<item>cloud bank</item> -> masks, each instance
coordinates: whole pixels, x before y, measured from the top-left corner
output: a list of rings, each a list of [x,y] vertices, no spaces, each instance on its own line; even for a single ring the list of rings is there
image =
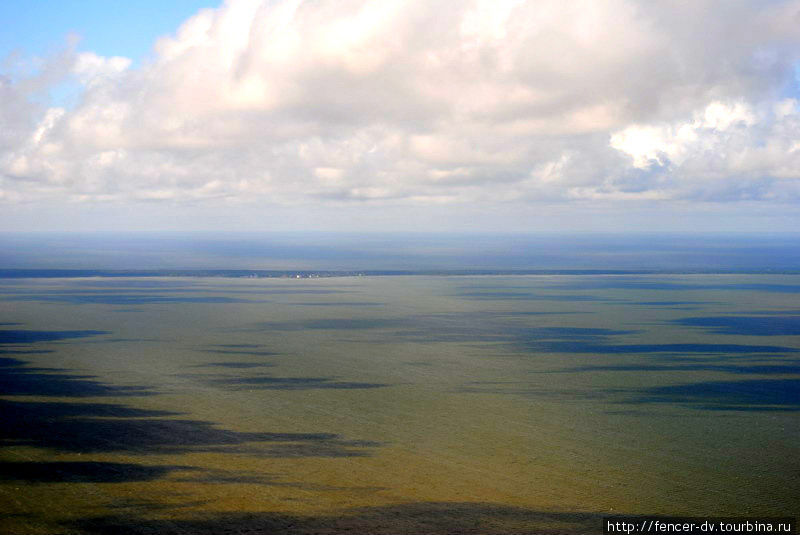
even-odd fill
[[[152,56],[134,69],[129,59],[68,51],[47,61],[33,74],[6,72],[0,79],[0,203],[144,201],[350,205],[392,203],[420,205],[594,201],[792,201],[800,198],[800,111],[797,74],[800,57],[800,1],[665,2],[472,0],[451,2],[335,0],[230,0],[218,8],[199,11],[172,34],[155,42]],[[81,85],[77,103],[67,108],[42,106],[42,92],[68,78]]]

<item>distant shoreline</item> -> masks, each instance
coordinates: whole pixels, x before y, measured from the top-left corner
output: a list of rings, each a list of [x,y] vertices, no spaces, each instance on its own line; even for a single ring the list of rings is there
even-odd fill
[[[47,278],[151,278],[159,277],[172,278],[274,278],[296,279],[350,277],[401,276],[487,276],[540,275],[730,275],[789,275],[800,274],[800,270],[774,269],[706,269],[667,269],[663,270],[607,269],[469,269],[455,270],[451,269],[431,270],[257,270],[235,269],[178,269],[156,270],[101,270],[79,269],[22,269],[0,269],[0,279]]]

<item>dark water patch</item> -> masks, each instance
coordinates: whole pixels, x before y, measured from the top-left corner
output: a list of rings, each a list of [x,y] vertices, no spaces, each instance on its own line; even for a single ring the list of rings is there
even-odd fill
[[[762,353],[711,353],[676,354],[674,353],[655,353],[647,355],[648,359],[662,364],[693,363],[711,365],[723,363],[729,363],[733,365],[748,364],[758,364],[769,365],[778,362],[786,362],[788,354],[766,352]]]
[[[384,445],[380,442],[361,440],[344,440],[339,438],[329,439],[323,440],[287,441],[283,443],[276,441],[268,446],[261,455],[270,457],[287,459],[296,458],[310,458],[314,457],[331,458],[365,457],[371,455],[371,450]]]
[[[55,331],[21,330],[14,330],[2,329],[0,332],[0,344],[29,344],[39,342],[49,342],[109,334],[111,333],[107,331],[87,330]]]
[[[23,366],[27,363],[19,359],[7,357],[0,357],[0,368],[9,367],[19,367]]]
[[[746,311],[745,314],[749,315],[780,316],[784,315],[789,316],[800,316],[800,309],[776,309],[772,310],[758,310]]]
[[[527,338],[520,343],[531,352],[548,353],[600,354],[633,354],[666,353],[682,354],[687,353],[714,354],[788,353],[794,353],[800,351],[796,348],[784,346],[727,344],[684,343],[648,344],[623,344],[613,343],[608,339],[612,336],[628,334],[636,331],[617,331],[606,329],[576,328],[566,328],[553,327],[532,330]]]
[[[428,343],[445,342],[504,342],[517,345],[530,339],[540,338],[587,339],[595,337],[630,334],[637,331],[563,327],[536,328],[526,325],[524,321],[512,321],[516,319],[522,320],[531,316],[560,314],[556,312],[529,313],[523,312],[488,311],[477,312],[424,314],[404,317],[380,318],[347,318],[303,319],[287,321],[258,323],[241,329],[246,331],[261,330],[292,331],[318,330],[361,331],[373,331],[387,341],[400,340]],[[565,314],[576,313],[569,311]]]
[[[504,320],[508,318],[521,318],[557,315],[578,315],[591,314],[594,312],[570,310],[566,311],[556,310],[533,310],[529,311],[521,310],[482,310],[474,312],[444,313],[430,314],[415,316],[421,320],[428,321],[446,320],[453,322],[463,322],[467,321],[484,322],[488,320]]]
[[[552,352],[547,348],[566,347],[572,344],[576,347],[599,345],[611,337],[632,334],[639,331],[599,328],[577,327],[532,327],[524,325],[511,325],[501,322],[477,321],[473,323],[447,323],[441,322],[432,324],[429,330],[416,332],[415,335],[428,341],[476,341],[505,343],[528,350],[533,347],[538,348],[543,352]]]
[[[594,328],[562,327],[532,327],[522,323],[515,323],[508,320],[518,317],[525,318],[527,314],[518,315],[514,313],[496,312],[469,312],[465,313],[450,313],[426,314],[401,318],[342,320],[309,320],[290,323],[291,330],[310,329],[389,329],[393,338],[421,342],[506,342],[514,344],[531,339],[550,339],[593,340],[611,336],[632,334],[638,331]]]
[[[702,328],[715,334],[759,336],[789,336],[800,335],[800,315],[787,315],[785,316],[728,316],[706,317],[691,317],[674,320],[674,323],[685,326]]]
[[[263,322],[252,326],[259,329],[283,331],[318,330],[353,330],[390,328],[400,326],[405,323],[394,319],[366,318],[331,318],[329,319],[309,319],[280,322]]]
[[[763,379],[761,380],[729,381],[711,381],[687,384],[663,386],[644,389],[636,393],[633,398],[625,402],[634,404],[658,404],[663,403],[678,404],[697,409],[707,410],[754,411],[800,411],[800,379]]]
[[[176,470],[191,470],[192,467],[163,465],[145,465],[129,463],[97,462],[0,462],[0,481],[16,481],[30,483],[115,483],[149,481],[161,478]]]
[[[505,342],[514,345],[523,344],[530,340],[603,340],[612,336],[632,334],[639,331],[627,330],[615,330],[600,328],[570,327],[533,327],[523,323],[509,322],[510,318],[525,317],[529,315],[525,313],[520,314],[499,312],[469,313],[420,315],[408,320],[405,325],[406,329],[398,331],[397,335],[419,341],[434,342]],[[550,315],[549,312],[542,315]]]
[[[174,339],[162,338],[103,338],[99,339],[85,340],[64,342],[64,344],[73,345],[103,345],[119,343],[125,344],[140,343],[155,343],[162,344],[176,341]]]
[[[614,278],[578,279],[571,279],[565,278],[549,287],[570,290],[635,290],[684,291],[702,291],[711,290],[768,292],[777,293],[800,293],[800,285],[793,284],[738,282],[722,283],[706,283],[701,280],[691,283],[646,279],[612,277]]]
[[[49,349],[18,349],[0,349],[0,355],[36,355],[53,353],[56,351]]]
[[[157,533],[161,535],[191,534],[196,535],[216,535],[224,533],[244,533],[282,535],[422,535],[555,535],[570,535],[602,532],[604,513],[538,511],[533,509],[488,503],[466,502],[418,502],[405,504],[345,509],[336,514],[307,516],[282,513],[219,513],[199,514],[183,518],[155,519],[137,516],[122,515],[85,518],[71,523],[65,527],[89,534],[149,535]]]
[[[346,390],[355,390],[381,388],[391,385],[380,383],[375,383],[344,381],[337,381],[332,378],[316,377],[285,377],[258,376],[254,377],[231,377],[210,379],[209,383],[220,386],[236,387],[246,389],[283,390],[341,389]]]
[[[20,422],[27,418],[32,421],[45,422],[50,420],[90,418],[111,418],[115,419],[165,417],[177,416],[179,414],[171,411],[141,409],[122,404],[98,402],[83,402],[71,401],[67,402],[55,401],[12,401],[0,399],[0,413],[7,415],[14,421]]]
[[[110,503],[104,504],[104,509],[116,512],[123,511],[127,514],[134,515],[145,513],[152,513],[161,512],[166,510],[173,511],[177,511],[189,508],[199,508],[207,505],[212,502],[209,500],[190,500],[168,503],[160,502],[145,498],[127,498],[114,498]]]
[[[749,291],[760,292],[783,293],[800,293],[800,285],[769,283],[736,283],[732,284],[723,284],[703,285],[700,289],[721,290],[730,290]]]
[[[156,393],[149,388],[134,386],[119,386],[102,383],[96,380],[94,376],[73,375],[64,373],[62,369],[26,367],[24,361],[10,358],[1,358],[0,363],[0,394],[5,395],[28,396],[78,397],[113,396],[137,396],[152,395]]]
[[[163,339],[155,338],[109,338],[95,341],[80,342],[83,343],[146,343],[162,343],[168,341]]]
[[[71,453],[99,453],[122,452],[141,454],[178,454],[194,452],[243,453],[266,457],[353,457],[370,455],[369,449],[381,445],[375,442],[346,440],[333,433],[284,433],[276,432],[246,433],[222,429],[207,421],[171,418],[177,413],[142,410],[123,405],[62,402],[25,402],[0,400],[0,414],[4,415],[0,433],[0,447],[23,446],[36,447]]]
[[[508,395],[562,402],[582,402],[636,406],[637,410],[656,405],[670,405],[710,411],[779,412],[800,411],[800,379],[793,378],[777,379],[769,378],[726,381],[711,381],[640,388],[600,388],[596,389],[580,388],[554,388],[548,385],[529,381],[471,381],[456,389],[457,393]]]
[[[125,279],[105,278],[98,278],[87,280],[83,279],[71,280],[69,282],[71,286],[80,287],[134,289],[162,289],[171,290],[185,288],[193,289],[202,288],[200,281],[186,279],[178,280],[174,279],[168,280],[124,278]]]
[[[285,304],[296,306],[301,306],[334,307],[338,306],[353,307],[362,307],[385,306],[387,303],[375,302],[363,302],[344,301],[340,302],[303,302],[287,303]]]
[[[456,287],[456,290],[461,292],[482,291],[516,291],[520,290],[529,291],[535,290],[547,285],[547,280],[540,278],[531,278],[529,284],[504,284],[501,282],[497,284],[470,284]]]
[[[556,389],[529,381],[470,381],[453,390],[457,394],[478,394],[509,395],[562,402],[586,401],[593,402],[607,402],[610,393],[601,390],[579,389]]]
[[[687,305],[705,305],[714,304],[713,302],[697,301],[639,301],[637,302],[628,302],[628,304],[633,305],[643,306],[660,307],[669,307],[669,308]]]
[[[81,288],[71,284],[67,287],[37,287],[32,285],[28,285],[15,287],[0,287],[0,294],[5,295],[19,295],[26,296],[30,295],[53,296],[92,295],[116,294],[133,295],[161,295],[195,293],[217,293],[213,290],[207,289],[201,287],[193,288],[185,288],[181,287],[171,288],[129,288],[125,287],[113,288]]]
[[[516,317],[537,316],[560,315],[571,315],[592,314],[588,311],[514,311],[510,312],[498,312],[493,315],[504,317]]]
[[[276,364],[268,363],[261,363],[239,362],[213,362],[204,364],[194,366],[196,367],[219,367],[235,369],[245,369],[261,367],[274,367]]]
[[[281,322],[269,322],[254,324],[255,329],[287,331],[318,330],[361,330],[390,331],[385,340],[404,340],[429,343],[441,342],[486,343],[504,343],[529,353],[618,354],[699,354],[720,355],[729,354],[794,353],[800,350],[790,346],[702,343],[624,344],[616,338],[641,332],[633,330],[562,326],[546,327],[533,327],[520,322],[509,321],[514,317],[500,312],[454,313],[430,314],[396,318],[353,318],[310,319]]]
[[[253,303],[262,302],[245,299],[217,296],[205,296],[191,297],[156,295],[102,294],[72,294],[70,295],[20,295],[12,297],[6,297],[5,300],[59,303],[80,305],[85,304],[130,305],[155,304],[193,303],[214,304],[245,303]]]
[[[251,484],[295,488],[302,488],[306,490],[324,490],[311,485],[306,486],[302,483],[287,482],[281,481],[274,475],[259,475],[248,472],[238,472],[223,470],[204,469],[194,474],[171,479],[173,481],[187,483],[218,484]]]
[[[747,375],[800,375],[800,363],[767,365],[724,365],[706,363],[669,365],[649,364],[623,365],[595,366],[583,366],[548,372],[543,373],[583,373],[606,372],[689,372],[705,371]]]
[[[345,491],[349,493],[371,493],[387,489],[380,487],[367,487],[327,485],[293,481],[287,481],[273,474],[257,474],[247,471],[241,471],[188,467],[192,471],[184,475],[171,478],[171,481],[184,483],[253,485],[288,488],[317,492],[336,492]],[[145,509],[150,509],[149,504],[143,504]],[[129,504],[141,509],[138,504]],[[185,508],[184,504],[178,505]]]
[[[175,453],[259,443],[256,454],[270,456],[282,456],[288,453],[283,443],[290,443],[307,455],[344,457],[367,455],[361,444],[355,445],[330,434],[241,433],[217,428],[211,423],[197,420],[156,419],[151,416],[178,416],[174,413],[151,411],[139,411],[123,405],[82,403],[15,402],[0,400],[0,412],[3,416],[0,426],[0,446],[31,446],[78,453],[123,451],[142,453]],[[108,385],[95,380],[92,376],[67,375],[61,370],[27,367],[22,359],[3,357],[0,366],[0,391],[5,395],[50,396],[65,397],[130,396],[153,395],[154,391],[141,387]],[[5,331],[1,340],[5,343],[17,344],[66,339],[105,333],[101,331]]]
[[[223,355],[239,355],[263,357],[266,356],[276,356],[280,353],[264,349],[264,344],[256,344],[243,343],[239,344],[216,344],[210,345],[203,349],[199,349],[196,351],[207,353]]]
[[[190,286],[178,285],[174,287],[167,286],[153,287],[129,287],[123,284],[109,287],[82,287],[69,280],[69,285],[59,286],[40,286],[30,285],[8,286],[0,286],[0,294],[7,300],[21,300],[16,298],[42,297],[55,298],[61,297],[102,295],[159,296],[165,296],[195,294],[200,295],[210,294],[265,295],[271,294],[278,295],[308,294],[315,295],[320,295],[346,293],[355,293],[351,290],[327,289],[317,287],[309,289],[273,288],[262,286],[225,285],[221,286],[194,285]]]
[[[275,356],[279,354],[271,351],[239,350],[229,349],[231,350],[221,349],[203,349],[198,351],[207,353],[227,355],[238,355],[261,356]]]
[[[794,353],[799,351],[795,348],[784,346],[756,345],[724,344],[681,343],[671,344],[634,344],[624,345],[600,343],[596,344],[579,341],[533,341],[526,344],[527,348],[533,352],[556,353],[597,354],[635,354],[658,353],[671,353],[680,355],[684,353],[719,354],[783,353]]]
[[[576,302],[609,302],[609,300],[600,297],[588,295],[552,294],[548,294],[521,292],[474,292],[469,291],[460,293],[453,296],[471,300],[489,300],[494,301],[498,300],[519,301],[553,301]]]
[[[619,277],[608,278],[598,277],[599,278],[587,279],[583,278],[575,279],[564,278],[556,282],[549,283],[548,287],[557,289],[578,291],[605,290],[630,290],[634,291],[643,290],[670,290],[675,291],[708,289],[708,287],[701,284],[687,284],[687,283],[648,279]]]
[[[730,354],[795,353],[799,351],[796,347],[765,345],[689,343],[643,344],[621,344],[614,341],[615,337],[633,334],[639,331],[598,328],[570,327],[545,327],[537,328],[509,327],[504,335],[508,337],[508,341],[533,353],[594,354],[661,354],[665,353],[676,354],[708,354],[721,355]]]
[[[539,328],[528,328],[524,330],[525,334],[536,339],[547,340],[594,340],[605,339],[612,336],[617,336],[633,334],[639,331],[631,330],[618,330],[603,328],[569,327],[543,327]]]
[[[330,295],[337,294],[356,293],[352,290],[330,289],[317,288],[309,289],[298,288],[294,289],[290,288],[286,289],[281,289],[263,288],[258,289],[258,293],[277,295]]]

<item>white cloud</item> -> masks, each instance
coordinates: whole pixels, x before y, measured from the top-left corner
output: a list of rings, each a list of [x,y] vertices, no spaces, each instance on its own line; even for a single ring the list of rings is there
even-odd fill
[[[679,165],[684,162],[693,148],[707,149],[709,144],[720,145],[720,134],[727,140],[729,130],[733,128],[747,129],[754,126],[757,120],[751,107],[741,102],[727,103],[713,101],[700,113],[695,113],[692,121],[674,124],[655,125],[633,125],[611,135],[610,143],[612,147],[631,156],[635,167],[645,169],[653,165],[665,166],[671,164]]]
[[[799,1],[686,2],[469,0],[442,3],[413,0],[278,1],[230,0],[219,8],[202,10],[154,46],[154,56],[135,69],[127,58],[106,58],[91,52],[64,55],[57,61],[84,86],[77,105],[69,109],[37,107],[33,78],[0,77],[0,202],[31,200],[214,202],[361,203],[535,202],[539,200],[794,199],[798,188],[785,183],[800,178],[800,118],[795,100],[775,98],[794,80],[795,67],[800,59]]]
[[[116,77],[129,68],[131,64],[131,59],[117,56],[107,58],[99,56],[91,52],[85,52],[78,55],[76,59],[72,70],[83,85],[90,86],[103,83],[113,83],[111,79]]]
[[[698,197],[707,200],[765,199],[775,200],[788,195],[784,200],[795,199],[797,188],[780,184],[781,180],[800,179],[800,153],[797,149],[800,138],[800,118],[796,99],[783,99],[770,107],[762,106],[759,110],[741,102],[724,103],[716,101],[696,112],[691,121],[649,125],[633,125],[611,136],[610,145],[631,158],[631,164],[640,170],[668,173],[673,184],[673,197]]]

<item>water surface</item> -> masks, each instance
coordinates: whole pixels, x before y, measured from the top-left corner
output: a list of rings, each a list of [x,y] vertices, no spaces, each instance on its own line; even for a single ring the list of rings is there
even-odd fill
[[[597,533],[605,514],[792,516],[800,512],[800,316],[798,275],[648,275],[412,276],[306,279],[164,278],[0,279],[0,497],[4,533],[353,533]]]

